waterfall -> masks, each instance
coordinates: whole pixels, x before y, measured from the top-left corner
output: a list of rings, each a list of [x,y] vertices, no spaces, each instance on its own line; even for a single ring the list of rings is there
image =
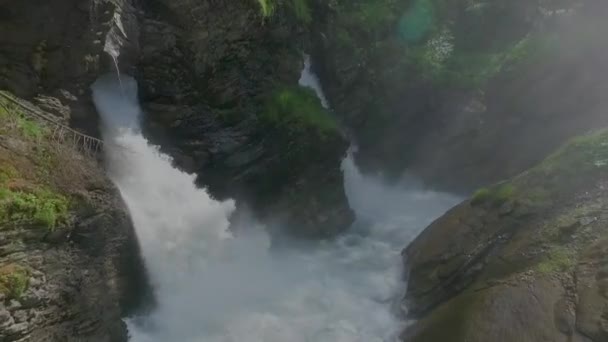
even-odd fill
[[[317,95],[323,107],[327,109],[329,108],[329,104],[325,96],[323,91],[319,80],[316,74],[312,70],[311,59],[309,55],[305,54],[303,55],[304,61],[304,67],[301,73],[299,81],[299,85],[313,89]]]
[[[450,195],[426,191],[409,185],[386,187],[381,180],[367,177],[360,173],[350,156],[343,161],[344,183],[350,204],[357,214],[357,222],[351,231],[335,240],[316,243],[306,248],[272,250],[265,228],[252,220],[235,235],[229,229],[229,217],[236,207],[233,201],[218,201],[210,197],[206,190],[195,186],[194,177],[173,167],[170,158],[148,142],[141,132],[139,121],[141,112],[137,99],[137,84],[132,78],[122,75],[124,95],[114,74],[98,79],[92,87],[94,102],[102,118],[104,139],[109,143],[106,148],[108,172],[128,206],[151,280],[157,305],[149,315],[127,319],[132,342],[374,342],[395,341],[403,325],[392,310],[403,291],[400,251],[420,230],[458,200]]]

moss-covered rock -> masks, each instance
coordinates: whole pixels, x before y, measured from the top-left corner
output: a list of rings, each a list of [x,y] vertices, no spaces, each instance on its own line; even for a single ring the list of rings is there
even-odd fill
[[[442,341],[452,331],[450,341],[567,341],[584,335],[594,342],[604,341],[608,332],[600,322],[605,313],[606,298],[589,290],[603,286],[602,263],[608,256],[598,244],[608,238],[605,227],[608,222],[608,174],[604,160],[608,151],[608,135],[605,129],[573,139],[536,166],[505,182],[477,191],[472,197],[433,223],[404,252],[404,258],[411,271],[406,299],[411,314],[421,320],[406,331],[409,341]],[[461,308],[462,303],[467,304],[467,311]],[[579,296],[585,300],[575,300]]]
[[[316,95],[312,89],[299,86],[297,87],[290,87],[280,88],[272,93],[266,101],[259,117],[266,124],[273,127],[288,131],[290,135],[301,134],[305,133],[306,131],[313,132],[321,138],[325,138],[329,135],[340,135],[336,121],[330,112],[323,107],[320,100]]]
[[[308,22],[324,15],[313,0],[252,0],[224,2],[220,5],[208,0],[160,0],[145,9],[142,28],[142,53],[138,77],[143,105],[148,115],[148,136],[173,156],[179,167],[199,175],[198,181],[216,198],[234,198],[247,205],[263,220],[277,220],[276,212],[285,216],[281,222],[285,229],[309,237],[330,236],[349,227],[353,217],[344,195],[340,164],[349,144],[338,131],[335,123],[309,89],[297,87],[303,64],[303,52],[308,52]]]

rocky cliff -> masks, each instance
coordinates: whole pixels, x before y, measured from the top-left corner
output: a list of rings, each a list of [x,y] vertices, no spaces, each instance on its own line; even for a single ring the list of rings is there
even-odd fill
[[[606,125],[604,88],[605,78],[594,76],[606,69],[603,60],[607,47],[601,35],[605,30],[606,3],[599,1],[448,1],[422,0],[400,1],[360,1],[322,2],[315,39],[316,60],[330,100],[360,145],[359,161],[367,169],[387,171],[397,177],[406,169],[427,181],[431,186],[463,192],[515,175],[539,161],[567,139],[595,127]]]
[[[410,272],[406,301],[410,316],[420,319],[403,334],[406,341],[575,341],[598,342],[607,340],[606,311],[608,297],[606,291],[606,234],[608,195],[608,132],[601,130],[595,133],[575,138],[538,165],[508,181],[477,191],[473,197],[454,208],[427,228],[403,253]]]
[[[330,236],[348,227],[352,221],[352,213],[348,207],[342,187],[340,160],[344,157],[348,144],[331,118],[331,113],[325,111],[312,92],[298,85],[307,40],[306,25],[286,7],[278,7],[274,16],[265,17],[255,1],[216,2],[212,1],[160,1],[146,5],[141,22],[141,54],[136,73],[142,87],[142,100],[150,121],[150,134],[163,144],[181,167],[199,174],[200,182],[208,187],[218,197],[233,197],[249,204],[262,219],[276,219],[292,233],[301,236]]]
[[[0,340],[8,341],[126,341],[126,329],[121,317],[136,308],[147,288],[142,266],[139,261],[138,247],[128,215],[117,191],[105,176],[93,155],[98,143],[93,141],[84,142],[67,128],[49,122],[57,117],[3,92],[0,98]],[[35,114],[21,105],[38,110]]]
[[[258,217],[279,227],[277,232],[312,238],[335,236],[354,220],[345,198],[339,165],[349,143],[342,132],[346,131],[359,147],[358,161],[369,170],[386,170],[397,178],[407,169],[435,187],[465,192],[514,176],[511,180],[483,189],[430,226],[403,254],[411,275],[406,301],[412,317],[419,319],[403,336],[414,341],[606,341],[604,256],[606,132],[576,139],[545,161],[522,174],[569,138],[608,124],[605,95],[606,17],[608,7],[603,1],[339,0],[330,1],[104,0],[21,1],[0,0],[0,88],[26,99],[56,121],[97,137],[98,118],[90,99],[89,85],[103,72],[129,73],[138,79],[147,135],[170,153],[181,168],[199,175],[198,181],[217,197],[233,197],[250,206]],[[3,340],[65,340],[122,341],[127,338],[120,316],[135,305],[131,287],[144,289],[135,240],[123,204],[92,158],[52,126],[30,119],[11,101],[0,103],[0,288],[1,292],[0,331]],[[335,112],[329,113],[310,90],[297,85],[305,51],[310,53]]]
[[[63,1],[51,3],[42,1],[18,2],[0,1],[0,89],[8,89],[19,98],[3,91],[0,103],[0,214],[0,340],[8,341],[127,341],[127,332],[121,317],[137,307],[147,287],[131,222],[117,191],[105,176],[95,156],[102,148],[98,142],[73,134],[68,125],[93,134],[97,132],[96,114],[90,99],[88,86],[106,67],[101,57],[107,41],[124,46],[124,57],[132,50],[127,41],[117,33],[133,10],[128,1]],[[31,99],[31,104],[18,97]]]
[[[348,144],[335,125],[322,116],[328,115],[311,93],[297,84],[307,42],[305,26],[288,8],[279,7],[275,16],[265,17],[255,1],[243,0],[226,4],[215,1],[153,1],[149,2],[72,0],[58,3],[0,3],[3,17],[0,26],[3,44],[0,50],[0,86],[28,98],[40,97],[46,105],[68,117],[73,126],[95,135],[98,121],[90,100],[89,84],[102,73],[115,71],[114,61],[109,56],[115,57],[118,70],[137,76],[140,83],[142,101],[148,115],[149,135],[164,146],[182,168],[199,173],[201,184],[207,186],[218,197],[234,197],[248,202],[259,216],[266,218],[270,212],[280,212],[283,216],[279,222],[293,233],[304,236],[332,235],[348,227],[353,218],[343,193],[339,166]],[[293,114],[292,110],[305,104],[308,110]],[[44,102],[44,95],[58,99],[53,103]],[[323,196],[314,189],[325,189]]]

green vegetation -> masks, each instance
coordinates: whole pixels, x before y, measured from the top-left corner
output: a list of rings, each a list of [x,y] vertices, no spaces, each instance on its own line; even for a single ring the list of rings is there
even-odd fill
[[[21,221],[43,227],[51,231],[68,219],[69,200],[46,185],[40,184],[49,184],[48,177],[50,173],[55,167],[53,154],[49,153],[48,145],[44,143],[32,142],[32,152],[30,156],[37,166],[32,169],[21,169],[28,175],[23,175],[9,162],[0,162],[0,226]],[[24,140],[35,139],[39,140],[45,138],[47,131],[46,127],[42,126],[35,121],[26,117],[20,107],[0,96],[0,128],[3,134],[12,134]]]
[[[11,264],[0,267],[0,292],[4,294],[9,299],[20,299],[23,294],[27,289],[29,285],[29,271],[25,268],[14,264]]]
[[[46,128],[42,126],[38,123],[26,117],[25,113],[18,107],[2,97],[0,97],[0,118],[3,119],[8,120],[9,125],[16,127],[26,138],[37,139],[43,138],[47,132]]]
[[[489,203],[497,206],[502,204],[512,199],[515,189],[513,185],[508,183],[504,183],[499,185],[492,188],[482,188],[476,191],[473,195],[471,199],[471,204],[476,205],[484,203]]]
[[[455,39],[449,29],[445,28],[432,35],[425,44],[410,46],[407,54],[406,61],[425,78],[438,83],[455,86],[471,88],[482,87],[490,80],[503,72],[513,71],[519,65],[527,61],[532,61],[533,57],[550,48],[555,41],[548,38],[535,37],[527,36],[516,42],[507,44],[497,49],[481,50],[477,51],[466,48],[461,48],[454,43]]]
[[[29,138],[39,139],[43,137],[46,132],[44,128],[37,123],[22,116],[18,116],[16,120],[18,129],[22,132],[23,135]]]
[[[554,247],[549,250],[545,256],[544,260],[537,264],[535,268],[539,273],[548,275],[563,272],[571,271],[576,264],[576,252],[568,249],[565,247]]]
[[[0,222],[21,221],[29,221],[43,226],[50,230],[56,229],[57,225],[65,221],[68,216],[69,201],[64,196],[54,193],[47,189],[36,189],[31,192],[13,191],[6,188],[0,188]]]
[[[310,23],[312,20],[312,16],[311,9],[309,5],[308,0],[292,0],[290,4],[294,14],[300,21],[306,24]]]
[[[22,185],[20,190],[18,185],[24,182],[13,167],[5,167],[2,164],[3,168],[0,172],[0,224],[10,222],[21,221],[25,221],[40,225],[50,230],[56,229],[57,225],[66,221],[68,217],[69,201],[65,196],[56,193],[45,187],[33,187]]]
[[[499,203],[503,203],[507,201],[513,197],[513,194],[515,189],[513,185],[507,183],[501,185],[497,188],[493,197],[494,201]]]
[[[293,13],[298,20],[306,24],[310,23],[312,19],[312,15],[310,6],[308,2],[310,0],[289,0],[286,5]],[[284,3],[280,0],[257,0],[261,13],[264,18],[269,18],[274,14],[278,7]]]
[[[263,17],[267,18],[273,15],[275,10],[275,1],[277,0],[257,0],[258,4],[259,4],[261,13]]]
[[[471,199],[471,204],[475,205],[478,204],[482,203],[488,200],[491,196],[492,192],[487,188],[479,188],[473,195]]]
[[[326,111],[312,89],[297,86],[299,87],[292,87],[282,88],[274,92],[266,102],[260,117],[264,121],[277,127],[280,127],[290,131],[300,131],[304,129],[315,129],[323,136],[329,133],[336,132],[338,127],[331,114]]]

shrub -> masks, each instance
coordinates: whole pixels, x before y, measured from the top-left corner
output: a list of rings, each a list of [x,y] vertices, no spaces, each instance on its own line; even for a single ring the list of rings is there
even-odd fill
[[[509,200],[513,197],[514,189],[513,185],[507,183],[501,185],[497,188],[493,197],[495,203],[500,204],[501,204]]]
[[[476,191],[473,195],[471,199],[471,203],[472,205],[476,205],[482,203],[486,201],[491,197],[491,193],[489,189],[487,188],[481,188]]]
[[[26,268],[12,264],[0,267],[0,291],[9,299],[19,299],[27,289],[29,285],[29,272]]]
[[[45,127],[34,121],[26,117],[22,109],[0,96],[0,118],[8,120],[11,126],[16,127],[24,137],[39,139],[45,136],[46,131]]]
[[[471,199],[471,205],[477,205],[483,203],[487,203],[498,206],[508,201],[512,198],[515,191],[514,186],[508,183],[503,184],[499,185],[492,188],[482,188],[476,191],[473,195]]]
[[[47,189],[38,189],[32,192],[14,191],[1,186],[0,191],[0,221],[6,222],[23,220],[32,222],[43,226],[50,230],[54,230],[58,225],[66,220],[68,216],[69,202],[67,198],[59,194],[54,193]]]
[[[275,10],[275,0],[257,0],[258,3],[263,17],[268,17],[272,16]]]
[[[44,128],[37,123],[33,121],[20,116],[17,119],[17,125],[22,134],[26,137],[30,138],[39,139],[43,137],[45,132]]]
[[[564,247],[555,247],[548,251],[545,256],[544,260],[537,264],[536,269],[539,273],[548,275],[551,274],[570,271],[576,264],[576,254],[575,252]]]
[[[283,88],[276,90],[265,103],[264,109],[260,116],[263,121],[274,126],[280,127],[289,131],[300,130],[309,128],[317,130],[322,135],[336,131],[338,126],[329,112],[323,108],[321,103],[312,89],[297,86]]]
[[[293,13],[297,19],[306,24],[310,23],[312,19],[312,15],[310,6],[308,2],[310,0],[290,0],[287,5]],[[277,8],[281,3],[280,0],[257,0],[259,5],[262,16],[265,18],[271,17],[275,12]]]

